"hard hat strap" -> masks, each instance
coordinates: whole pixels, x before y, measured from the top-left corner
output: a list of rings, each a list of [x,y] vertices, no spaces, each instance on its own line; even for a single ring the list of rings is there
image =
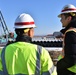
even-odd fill
[[[24,32],[25,33],[29,31],[31,29],[27,28],[29,29],[25,29]]]
[[[69,13],[73,16],[76,16],[76,14],[72,12]]]

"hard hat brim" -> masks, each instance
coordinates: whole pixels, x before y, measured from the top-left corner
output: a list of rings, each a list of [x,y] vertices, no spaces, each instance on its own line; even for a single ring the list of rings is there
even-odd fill
[[[59,14],[58,17],[61,18],[61,14]]]
[[[69,13],[73,12],[76,13],[76,11],[67,11],[65,12],[61,12],[58,16],[60,19],[61,17],[61,15],[65,13]]]

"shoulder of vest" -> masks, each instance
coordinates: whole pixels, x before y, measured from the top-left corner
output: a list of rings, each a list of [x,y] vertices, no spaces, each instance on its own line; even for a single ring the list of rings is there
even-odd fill
[[[65,33],[66,35],[66,33],[71,31],[76,32],[76,28],[70,28],[72,29],[68,29]]]

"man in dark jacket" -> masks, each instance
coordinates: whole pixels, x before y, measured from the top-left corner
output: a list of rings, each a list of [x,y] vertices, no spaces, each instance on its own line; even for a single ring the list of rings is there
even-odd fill
[[[63,27],[65,28],[60,31],[63,33],[64,37],[63,45],[64,57],[60,60],[57,62],[57,71],[58,75],[76,75],[76,7],[74,5],[71,4],[65,5],[61,12],[62,13],[57,16],[61,18],[60,22],[61,20],[62,26]]]

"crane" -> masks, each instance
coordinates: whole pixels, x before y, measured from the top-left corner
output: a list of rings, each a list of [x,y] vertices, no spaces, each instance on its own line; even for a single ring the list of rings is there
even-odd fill
[[[8,41],[8,37],[9,31],[4,19],[1,11],[0,12],[0,23],[3,29],[4,33],[4,34],[6,37],[6,43]]]

